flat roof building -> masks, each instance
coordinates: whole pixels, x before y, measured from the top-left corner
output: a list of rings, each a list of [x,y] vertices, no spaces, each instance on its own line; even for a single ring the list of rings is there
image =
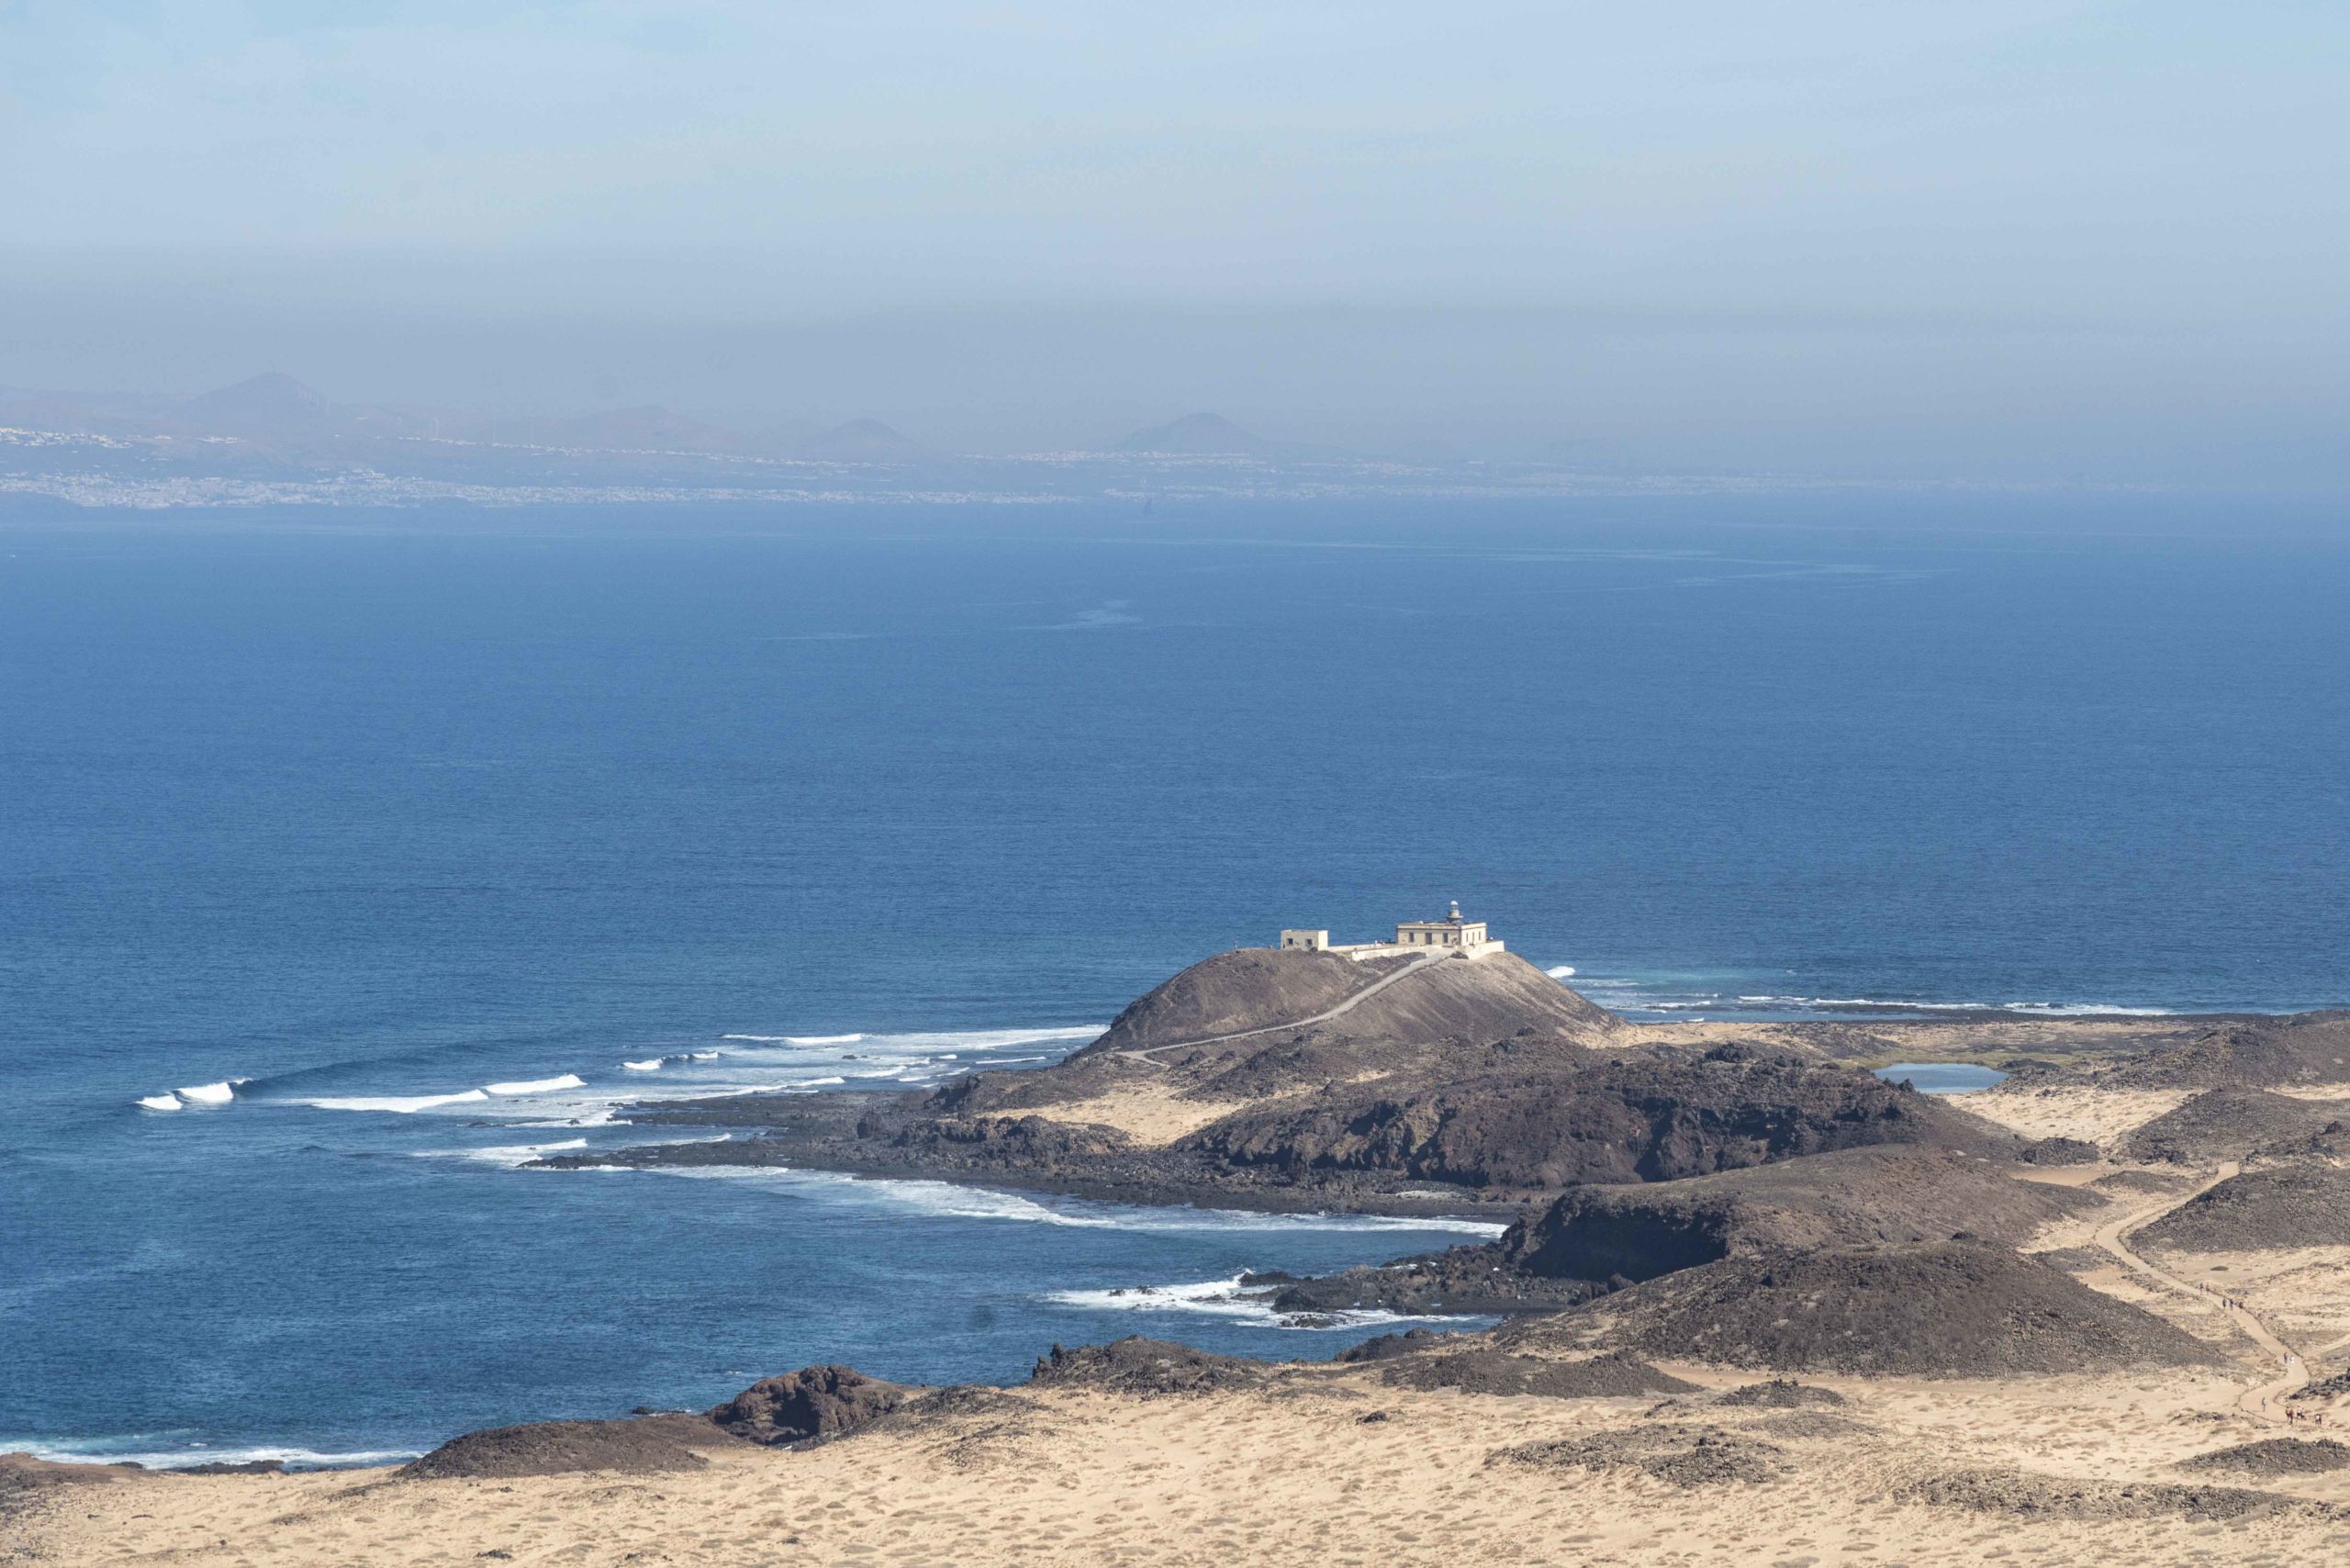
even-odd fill
[[[1457,956],[1474,958],[1503,950],[1503,944],[1490,937],[1485,921],[1465,919],[1454,900],[1444,920],[1399,922],[1393,942],[1337,945],[1331,942],[1327,929],[1288,928],[1281,930],[1278,946],[1282,951],[1326,951],[1360,958],[1408,952],[1449,951]]]

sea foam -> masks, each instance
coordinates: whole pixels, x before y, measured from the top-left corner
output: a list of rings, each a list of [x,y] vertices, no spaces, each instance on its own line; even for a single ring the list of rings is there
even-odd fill
[[[225,1104],[230,1103],[235,1095],[231,1082],[224,1081],[216,1082],[177,1089],[175,1092],[183,1100],[193,1104]]]
[[[513,1096],[543,1093],[562,1090],[586,1087],[585,1081],[576,1074],[565,1073],[558,1076],[541,1080],[496,1082],[485,1086],[485,1093],[494,1096]]]
[[[522,1145],[424,1150],[414,1151],[414,1158],[437,1159],[458,1159],[511,1169],[515,1169],[551,1153],[579,1149],[588,1147],[588,1140],[583,1137],[556,1142]]]
[[[258,1447],[233,1449],[191,1449],[151,1450],[115,1450],[99,1444],[71,1448],[12,1442],[9,1446],[45,1461],[66,1463],[133,1463],[150,1470],[173,1470],[203,1464],[242,1464],[275,1461],[297,1469],[325,1469],[384,1465],[417,1458],[421,1450],[412,1449],[340,1451],[324,1451],[295,1447]]]
[[[458,1092],[409,1096],[364,1096],[315,1098],[298,1103],[319,1109],[357,1112],[374,1112],[408,1114],[454,1104],[481,1103],[490,1098],[483,1089],[473,1089]]]
[[[1476,1320],[1462,1319],[1457,1315],[1404,1315],[1380,1309],[1353,1309],[1307,1314],[1282,1313],[1270,1306],[1271,1290],[1244,1291],[1239,1275],[1229,1279],[1189,1283],[1045,1293],[1039,1299],[1055,1305],[1087,1311],[1181,1313],[1233,1319],[1259,1327],[1300,1331],[1325,1332],[1390,1324],[1442,1321],[1472,1326]]]
[[[162,1112],[178,1111],[183,1108],[182,1103],[175,1095],[169,1092],[138,1098],[136,1104],[147,1110]]]

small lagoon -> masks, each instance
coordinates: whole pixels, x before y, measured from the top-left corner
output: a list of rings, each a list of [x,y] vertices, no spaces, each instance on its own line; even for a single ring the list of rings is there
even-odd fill
[[[1891,1082],[1909,1081],[1919,1092],[1930,1094],[1959,1094],[1986,1089],[2004,1081],[2008,1074],[1988,1067],[1972,1063],[1942,1062],[1935,1063],[1898,1063],[1874,1070],[1877,1077]]]

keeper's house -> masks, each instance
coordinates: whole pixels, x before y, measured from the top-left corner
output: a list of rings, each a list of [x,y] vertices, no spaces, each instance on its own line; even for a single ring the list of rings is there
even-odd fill
[[[1278,946],[1284,951],[1328,951],[1360,958],[1393,954],[1449,950],[1454,955],[1472,959],[1505,950],[1503,943],[1490,938],[1486,922],[1464,919],[1457,902],[1451,903],[1446,919],[1398,923],[1394,941],[1364,944],[1333,945],[1326,929],[1283,929]]]

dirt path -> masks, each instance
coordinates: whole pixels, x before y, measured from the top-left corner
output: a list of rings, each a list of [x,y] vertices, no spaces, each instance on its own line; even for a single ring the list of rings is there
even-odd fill
[[[1332,1008],[1308,1017],[1239,1031],[1113,1053],[1120,1057],[1142,1061],[1163,1070],[1166,1065],[1154,1059],[1155,1052],[1206,1046],[1281,1030],[1309,1026],[1343,1015],[1379,992],[1437,962],[1441,962],[1454,956],[1449,951],[1422,954],[1407,966],[1381,978]]]
[[[2310,1381],[2306,1364],[2254,1312],[2222,1295],[2154,1265],[2130,1248],[2125,1238],[2239,1173],[2240,1162],[2223,1162],[2210,1178],[2175,1200],[2165,1199],[2127,1213],[2098,1228],[2093,1237],[2096,1244],[2141,1275],[2218,1308],[2232,1325],[2276,1360],[2282,1375],[2247,1386],[2237,1397],[2237,1407],[2254,1417],[2279,1425],[2288,1425],[2281,1399]]]

